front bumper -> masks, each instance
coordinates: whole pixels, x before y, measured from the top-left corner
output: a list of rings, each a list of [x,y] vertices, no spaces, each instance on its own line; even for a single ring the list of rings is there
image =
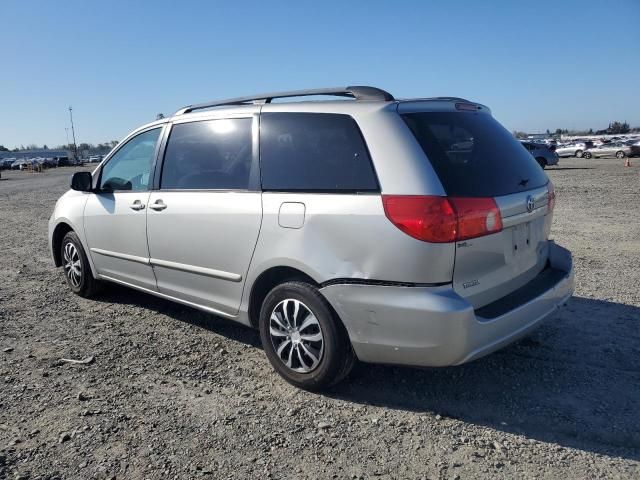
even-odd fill
[[[500,314],[492,318],[482,318],[479,314],[483,309],[477,311],[448,285],[439,287],[407,287],[343,284],[338,284],[325,287],[321,291],[337,312],[345,325],[357,357],[364,362],[428,366],[446,366],[462,364],[486,355],[524,336],[548,317],[571,297],[574,287],[574,276],[571,253],[567,250],[550,241],[549,264],[552,269],[559,270],[560,274],[538,295],[515,304],[513,297],[509,301],[507,311],[501,311],[499,306],[491,310]]]

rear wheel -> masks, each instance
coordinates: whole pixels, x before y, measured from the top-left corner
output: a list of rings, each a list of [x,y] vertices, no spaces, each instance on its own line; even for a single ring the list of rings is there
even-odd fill
[[[76,294],[87,298],[93,296],[98,290],[100,285],[98,281],[93,277],[86,254],[76,233],[70,230],[64,237],[61,244],[61,253],[62,263],[65,275],[65,279],[70,289]]]
[[[298,387],[309,390],[318,390],[334,385],[346,377],[354,365],[355,357],[346,331],[326,300],[316,288],[306,283],[291,281],[277,286],[265,297],[260,314],[260,333],[263,347],[270,362],[276,371],[288,382]]]
[[[619,151],[617,152],[616,153],[616,158],[620,159],[625,157],[625,153],[623,151]]]
[[[547,160],[542,157],[541,157],[536,158],[536,159],[541,168],[545,169],[547,165]]]
[[[576,150],[575,155],[575,157],[580,158],[582,158],[583,154],[583,151],[581,150]]]
[[[592,154],[589,152],[584,152],[583,155],[583,157],[587,159],[591,159],[592,158]]]

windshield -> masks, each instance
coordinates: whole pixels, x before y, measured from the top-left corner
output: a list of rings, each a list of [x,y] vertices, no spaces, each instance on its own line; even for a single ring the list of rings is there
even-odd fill
[[[546,185],[548,178],[532,156],[507,130],[488,114],[472,112],[420,112],[403,114],[404,119],[420,144],[440,179],[447,194],[451,196],[478,197],[496,197],[528,190]]]

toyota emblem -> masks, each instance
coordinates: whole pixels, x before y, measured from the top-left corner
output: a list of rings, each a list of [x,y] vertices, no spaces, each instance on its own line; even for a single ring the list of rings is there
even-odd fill
[[[535,207],[535,203],[533,197],[529,195],[527,198],[526,202],[526,206],[527,212],[531,213],[534,209]]]

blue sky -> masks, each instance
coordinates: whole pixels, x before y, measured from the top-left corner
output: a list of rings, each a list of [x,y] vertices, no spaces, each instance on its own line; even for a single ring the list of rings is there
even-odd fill
[[[183,105],[211,99],[277,90],[369,83],[386,89],[398,97],[447,95],[464,97],[490,105],[495,116],[510,130],[542,131],[547,128],[604,128],[610,120],[625,120],[640,127],[640,0],[578,1],[336,1],[147,1],[56,1],[0,0],[0,143],[10,147],[31,143],[54,145],[65,143],[65,127],[69,126],[67,105],[73,105],[77,141],[95,143],[122,138],[129,130],[154,119],[157,112],[171,113]]]

